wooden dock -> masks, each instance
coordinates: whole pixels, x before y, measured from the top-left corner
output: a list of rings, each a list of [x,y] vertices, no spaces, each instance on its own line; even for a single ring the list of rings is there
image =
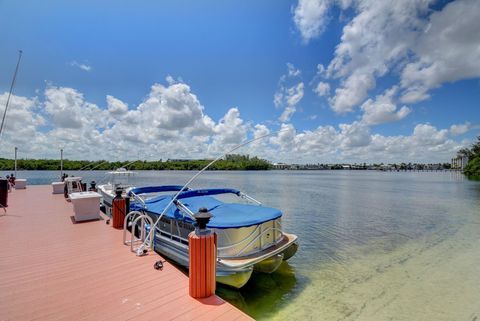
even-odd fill
[[[249,316],[216,296],[199,300],[191,298],[188,293],[188,277],[167,261],[162,270],[155,270],[153,264],[162,258],[153,252],[143,257],[138,257],[122,244],[122,231],[114,229],[103,220],[74,224],[72,204],[68,203],[61,194],[53,195],[51,186],[28,186],[26,190],[15,190],[9,193],[7,213],[0,209],[0,320],[208,320],[252,320]]]

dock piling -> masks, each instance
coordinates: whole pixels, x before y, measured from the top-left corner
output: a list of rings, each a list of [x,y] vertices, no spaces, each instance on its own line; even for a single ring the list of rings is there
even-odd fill
[[[206,208],[202,208],[195,215],[196,225],[196,229],[189,234],[189,294],[194,298],[205,298],[215,294],[216,286],[216,269],[217,247],[217,235],[206,227],[212,215]]]

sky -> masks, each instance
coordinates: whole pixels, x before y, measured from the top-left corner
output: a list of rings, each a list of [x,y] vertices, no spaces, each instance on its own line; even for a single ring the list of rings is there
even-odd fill
[[[3,114],[19,51],[24,51],[0,143],[0,157],[13,158],[15,146],[20,158],[59,158],[61,148],[68,159],[108,160],[209,158],[219,156],[245,141],[259,138],[235,152],[264,158],[274,162],[301,163],[334,163],[449,162],[459,149],[471,145],[480,131],[480,0],[440,1],[315,0],[137,1],[0,1],[0,110]]]

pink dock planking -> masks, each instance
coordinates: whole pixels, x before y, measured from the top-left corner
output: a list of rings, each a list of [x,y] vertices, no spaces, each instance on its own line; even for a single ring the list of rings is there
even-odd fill
[[[105,220],[92,221],[74,224],[71,217],[73,213],[72,205],[65,201],[62,194],[52,194],[51,186],[30,186],[25,190],[15,190],[9,193],[7,213],[0,212],[0,320],[163,320],[252,320],[249,316],[216,296],[205,299],[194,299],[189,296],[187,276],[167,261],[162,271],[154,269],[153,264],[162,258],[153,252],[144,257],[136,257],[122,242],[122,231],[105,224]]]

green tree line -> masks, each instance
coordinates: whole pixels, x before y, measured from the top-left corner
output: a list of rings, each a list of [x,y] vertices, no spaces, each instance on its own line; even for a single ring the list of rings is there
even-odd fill
[[[113,170],[122,167],[127,167],[132,170],[199,170],[206,166],[211,160],[207,159],[199,160],[170,160],[146,161],[140,160],[136,161],[110,162],[103,160],[96,161],[78,160],[69,160],[67,159],[63,161],[63,170]],[[218,161],[209,168],[211,170],[267,170],[272,168],[272,164],[268,161],[257,157],[251,157],[247,155],[227,155],[225,158]],[[60,170],[60,161],[51,159],[18,159],[17,164],[17,170]],[[14,160],[8,159],[0,158],[0,170],[10,171],[14,169]]]
[[[476,141],[470,148],[466,148],[462,149],[458,152],[458,156],[463,157],[461,156],[466,156],[469,160],[467,165],[464,170],[464,174],[469,178],[476,179],[480,179],[480,136],[478,136]]]

